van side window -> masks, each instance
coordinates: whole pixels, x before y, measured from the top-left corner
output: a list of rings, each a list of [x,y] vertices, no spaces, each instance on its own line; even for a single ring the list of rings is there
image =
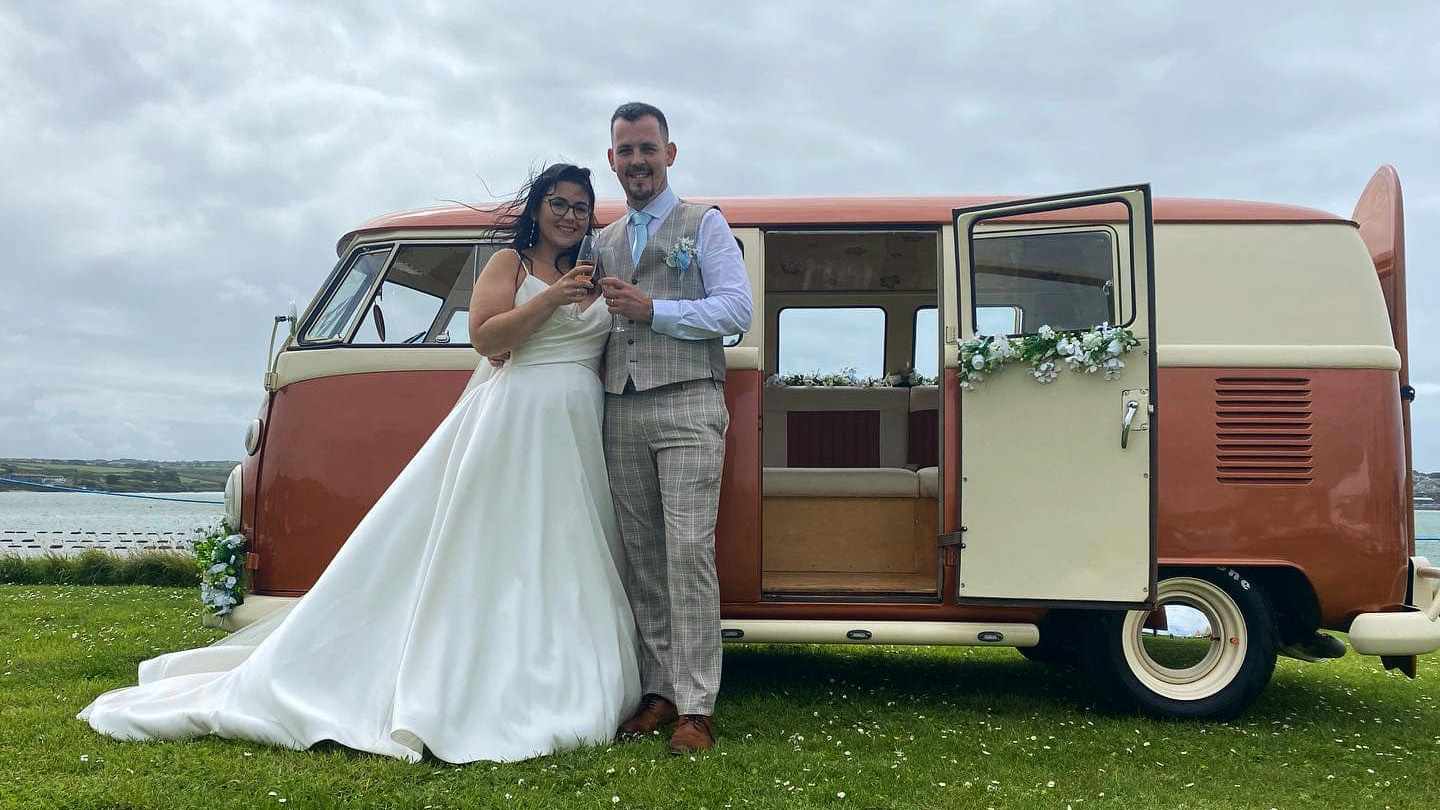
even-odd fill
[[[1032,334],[1044,324],[1058,330],[1087,329],[1102,323],[1116,323],[1113,292],[1117,264],[1113,234],[1108,228],[1064,232],[1014,232],[993,236],[977,234],[974,243],[973,279],[976,307],[973,326],[981,334]]]
[[[932,306],[918,308],[915,312],[912,362],[912,368],[924,376],[936,377],[940,375],[939,347],[940,333],[937,308]],[[1020,308],[1012,306],[977,307],[978,333],[989,335],[1010,335],[1020,333],[1023,315]]]
[[[387,244],[363,249],[351,256],[349,265],[320,312],[301,337],[302,342],[327,342],[343,340],[356,313],[365,300],[393,247]]]
[[[788,307],[780,311],[778,319],[778,372],[781,376],[808,373],[831,374],[850,368],[858,378],[883,376],[886,318],[884,309],[877,307]]]
[[[460,308],[468,308],[469,293],[473,287],[473,266],[477,251],[489,249],[470,244],[401,245],[387,270],[384,281],[359,323],[351,343],[357,345],[399,345],[468,343],[468,333],[450,334]]]
[[[939,332],[938,311],[936,307],[923,307],[916,310],[914,320],[914,328],[912,366],[918,373],[932,377],[938,377],[940,373],[940,364],[938,352]]]

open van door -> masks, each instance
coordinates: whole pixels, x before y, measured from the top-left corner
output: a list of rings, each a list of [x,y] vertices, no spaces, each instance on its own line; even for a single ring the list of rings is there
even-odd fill
[[[1155,365],[1151,196],[1148,184],[954,210],[956,278],[946,280],[946,335],[959,337],[946,345],[946,366],[958,376],[945,386],[956,425],[946,425],[947,440],[958,442],[958,474],[945,482],[946,497],[958,498],[958,524],[940,543],[958,546],[957,597],[960,602],[1137,609],[1150,606],[1156,583],[1155,518]],[[967,387],[967,370],[961,366],[962,344],[981,335],[1011,334],[1013,343],[1049,332],[1086,332],[1103,325],[1125,327],[1139,342],[1119,357],[1124,368],[1088,373],[1055,357],[1057,374],[1047,382],[1018,357]]]

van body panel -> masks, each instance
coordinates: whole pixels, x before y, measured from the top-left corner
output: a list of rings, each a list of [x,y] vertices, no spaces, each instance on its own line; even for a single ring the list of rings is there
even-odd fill
[[[256,522],[263,531],[252,537],[250,550],[260,555],[260,566],[253,574],[253,591],[270,595],[299,595],[311,587],[360,520],[418,450],[457,400],[470,374],[464,371],[423,371],[407,370],[337,375],[295,382],[274,393],[266,432],[265,461],[260,476]],[[457,355],[474,356],[472,352],[451,349]]]
[[[418,346],[374,347],[337,346],[333,347],[299,348],[282,352],[276,362],[276,390],[282,389],[297,382],[353,374],[376,373],[398,373],[412,371],[450,371],[472,373],[481,357],[477,353],[454,347],[424,347]]]
[[[1159,439],[1158,557],[1171,564],[1273,565],[1280,559],[1303,571],[1315,590],[1325,627],[1343,630],[1353,615],[1402,603],[1409,543],[1404,493],[1404,450],[1396,372],[1385,370],[1289,368],[1160,368],[1158,408],[1166,422]]]
[[[241,463],[241,507],[240,526],[236,529],[247,538],[255,538],[259,536],[257,520],[258,499],[256,495],[260,490],[260,472],[264,455],[264,437],[262,432],[261,445],[255,454],[247,455]],[[262,431],[268,427],[268,407],[263,418]],[[250,552],[255,552],[252,544]]]
[[[715,557],[721,602],[756,602],[761,598],[762,550],[757,540],[761,535],[761,433],[760,429],[763,376],[761,371],[737,369],[730,366],[730,359],[742,362],[751,358],[753,352],[728,349],[724,390],[730,421],[725,440],[725,461],[722,477],[715,538]]]
[[[1380,284],[1372,273],[1362,271],[1370,265],[1369,255],[1354,225],[1336,223],[1281,226],[1262,224],[1156,226],[1156,249],[1157,340],[1162,352],[1169,346],[1359,346],[1395,348]]]

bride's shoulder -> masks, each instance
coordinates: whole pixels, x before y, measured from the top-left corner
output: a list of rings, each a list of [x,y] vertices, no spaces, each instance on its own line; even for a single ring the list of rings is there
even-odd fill
[[[507,247],[496,251],[487,261],[480,273],[480,278],[513,278],[516,288],[523,282],[526,275],[525,260],[517,250]]]

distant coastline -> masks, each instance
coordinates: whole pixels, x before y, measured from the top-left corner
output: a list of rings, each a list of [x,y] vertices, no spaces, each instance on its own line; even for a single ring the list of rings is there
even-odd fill
[[[129,459],[107,460],[70,460],[7,458],[0,460],[0,478],[15,479],[33,484],[128,493],[167,492],[214,492],[223,490],[227,478],[237,461],[156,461]],[[0,481],[0,491],[59,492],[47,487]]]

